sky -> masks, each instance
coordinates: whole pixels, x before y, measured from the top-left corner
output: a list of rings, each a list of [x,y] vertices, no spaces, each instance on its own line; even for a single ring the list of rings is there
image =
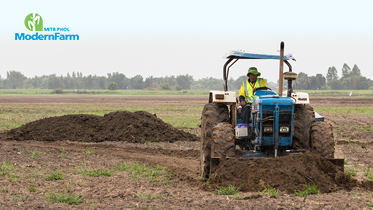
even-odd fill
[[[12,70],[19,71],[28,77],[56,74],[65,76],[74,71],[82,72],[84,76],[92,75],[105,76],[112,72],[120,72],[130,78],[136,75],[160,77],[190,74],[195,80],[208,77],[222,78],[226,54],[231,50],[241,50],[254,53],[277,54],[282,40],[285,44],[285,54],[291,53],[296,59],[292,64],[294,73],[304,72],[310,76],[320,73],[325,76],[329,67],[335,66],[340,76],[343,64],[347,63],[351,68],[356,64],[360,69],[363,76],[373,79],[373,61],[372,57],[373,41],[373,1],[364,0],[347,1],[343,0],[285,1],[272,0],[262,1],[241,0],[231,1],[190,0],[186,1],[168,0],[108,1],[46,1],[1,1],[0,6],[1,29],[0,34],[0,75],[4,80],[7,72]],[[69,32],[61,32],[61,34],[79,34],[79,40],[15,40],[15,33],[23,33],[32,35],[37,32],[29,31],[23,22],[29,13],[38,13],[43,19],[44,27],[69,28]],[[249,67],[256,66],[264,78],[275,83],[278,79],[279,60],[240,60],[231,68],[229,77],[237,78],[246,74]],[[42,31],[37,34],[53,34],[54,32]]]

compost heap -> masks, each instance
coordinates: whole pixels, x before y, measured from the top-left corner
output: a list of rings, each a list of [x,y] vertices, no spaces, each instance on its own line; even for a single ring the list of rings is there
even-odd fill
[[[257,192],[273,188],[293,194],[295,190],[304,190],[305,185],[311,185],[315,184],[323,193],[333,192],[343,189],[350,190],[354,187],[361,187],[368,190],[373,189],[373,182],[369,181],[358,182],[343,172],[342,168],[336,166],[326,159],[315,153],[307,152],[303,154],[272,158],[240,158],[222,159],[219,165],[215,167],[210,178],[210,185],[204,188],[216,189],[220,186],[226,186],[233,185],[240,188],[240,191],[248,191]]]
[[[156,142],[192,141],[198,140],[196,136],[177,129],[159,119],[157,116],[144,111],[129,112],[127,111],[117,111],[101,116],[80,114],[78,115],[68,115],[46,118],[28,123],[20,127],[7,132],[7,139],[16,140],[33,140],[44,141],[65,140],[90,142],[113,141],[123,141],[135,143]]]

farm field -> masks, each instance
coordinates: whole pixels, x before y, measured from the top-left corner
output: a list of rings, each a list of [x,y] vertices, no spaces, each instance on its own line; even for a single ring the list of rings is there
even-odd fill
[[[288,186],[290,182],[277,183],[272,180],[263,178],[256,189],[238,189],[236,195],[219,195],[218,189],[225,189],[224,181],[203,181],[199,173],[199,129],[201,112],[207,100],[206,95],[180,95],[176,96],[164,95],[151,96],[61,95],[0,95],[0,207],[7,209],[62,209],[212,209],[364,209],[373,206],[373,102],[373,98],[370,94],[353,96],[321,94],[323,95],[311,95],[311,104],[318,113],[324,116],[326,121],[333,125],[337,158],[345,158],[345,172],[351,179],[339,179],[338,184],[314,183],[320,184],[321,192],[307,197],[297,195]],[[316,180],[317,174],[311,174],[298,180],[295,190],[299,193],[305,184],[299,180]],[[150,130],[140,126],[144,119],[149,119],[149,126],[159,126],[156,132],[146,135]],[[12,129],[28,123],[29,127],[19,132],[9,133]],[[97,130],[90,130],[85,126],[89,121]],[[165,133],[173,133],[166,140],[159,137]],[[63,118],[48,118],[50,117],[70,115],[75,115]],[[54,137],[49,131],[60,132]],[[229,183],[239,188],[241,183]],[[74,133],[88,133],[82,137]],[[321,175],[328,176],[326,172],[320,171]],[[57,203],[63,200],[69,204]],[[135,112],[135,116],[125,111]],[[254,166],[261,168],[260,163]]]

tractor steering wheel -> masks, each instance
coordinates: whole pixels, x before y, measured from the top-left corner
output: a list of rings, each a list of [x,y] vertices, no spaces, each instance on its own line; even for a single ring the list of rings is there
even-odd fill
[[[256,88],[256,90],[272,90],[270,88],[266,87],[258,87],[260,88]]]

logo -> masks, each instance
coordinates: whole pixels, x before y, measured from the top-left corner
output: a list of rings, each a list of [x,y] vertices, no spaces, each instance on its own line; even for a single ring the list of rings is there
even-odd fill
[[[15,33],[15,40],[79,40],[79,35],[77,34],[65,34],[65,32],[70,32],[70,29],[67,27],[43,27],[43,20],[41,16],[39,14],[35,13],[31,13],[25,17],[24,23],[25,27],[30,31],[35,32],[37,32],[32,34],[20,33]],[[42,33],[48,31],[49,32],[55,32],[51,34]]]
[[[27,15],[24,21],[26,28],[31,31],[43,31],[43,20],[41,16],[39,14],[35,13],[29,13],[31,14]]]

